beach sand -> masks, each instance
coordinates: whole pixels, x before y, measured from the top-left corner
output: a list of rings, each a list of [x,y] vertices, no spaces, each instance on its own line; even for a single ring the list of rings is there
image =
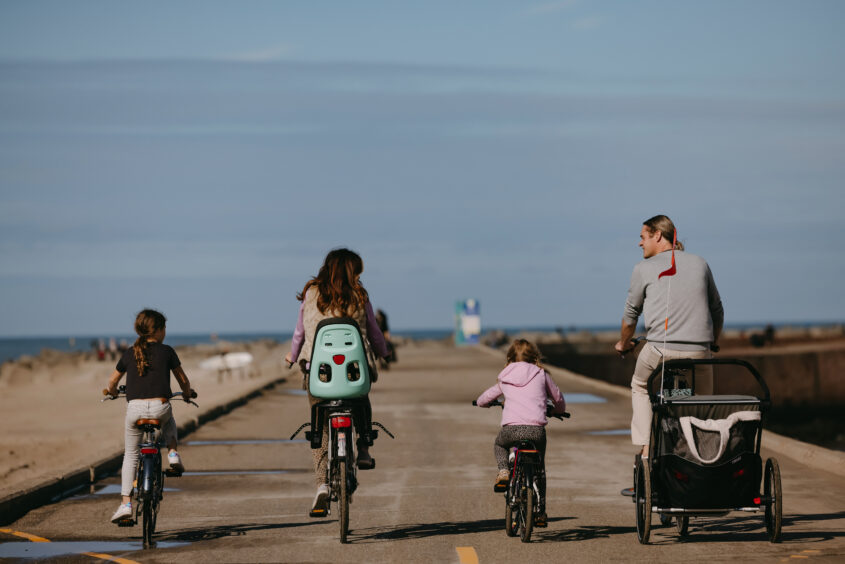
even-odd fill
[[[102,393],[117,361],[99,361],[81,353],[62,353],[47,351],[36,357],[5,363],[0,368],[0,417],[3,431],[0,441],[0,499],[101,460],[123,450],[124,399],[102,402]],[[296,372],[288,369],[282,358],[289,349],[289,343],[279,344],[271,340],[251,343],[224,343],[177,348],[183,367],[198,395],[199,409],[178,400],[173,402],[176,424],[181,424],[214,407],[240,397],[250,390]],[[235,370],[228,374],[200,369],[199,362],[222,352],[251,352],[254,360],[249,368]],[[171,378],[171,390],[180,391],[176,380]]]

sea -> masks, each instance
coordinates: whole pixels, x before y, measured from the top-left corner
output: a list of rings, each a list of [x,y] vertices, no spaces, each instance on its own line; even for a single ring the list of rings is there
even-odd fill
[[[16,360],[24,356],[36,356],[47,350],[62,352],[89,351],[96,350],[101,346],[108,350],[111,338],[119,345],[122,341],[131,346],[136,339],[135,335],[108,334],[108,335],[27,337],[10,337],[0,338],[0,362]],[[235,333],[167,334],[165,343],[174,347],[225,342],[233,343],[263,340],[272,340],[280,343],[291,339],[293,333],[253,332]],[[422,329],[424,330],[392,331],[393,335],[414,339],[448,339],[453,333],[453,329]]]
[[[101,340],[107,351],[111,338],[118,344],[124,341],[131,346],[137,336],[126,334],[107,334],[105,335],[68,336],[24,337],[0,337],[0,362],[16,360],[23,356],[36,356],[46,349],[62,352],[87,351],[97,350]],[[203,344],[213,344],[220,341],[236,343],[270,339],[280,343],[291,339],[293,333],[277,332],[246,332],[242,333],[225,333],[167,334],[166,343],[174,347]],[[597,325],[595,326],[566,326],[492,327],[482,330],[482,336],[492,331],[502,331],[511,335],[521,332],[560,332],[573,333],[579,331],[601,332],[618,331],[619,325]],[[450,338],[454,333],[454,328],[391,330],[392,335],[415,340],[437,340]],[[726,326],[730,329],[751,329],[763,327],[766,323],[740,323]],[[775,326],[806,327],[831,324],[822,322],[792,323],[775,324]]]

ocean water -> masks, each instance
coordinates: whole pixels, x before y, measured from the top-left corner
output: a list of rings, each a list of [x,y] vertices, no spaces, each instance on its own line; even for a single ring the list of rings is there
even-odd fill
[[[17,359],[24,355],[36,356],[46,349],[64,352],[77,351],[89,351],[96,349],[98,342],[102,339],[107,349],[111,337],[119,344],[122,339],[131,345],[135,339],[134,335],[121,335],[25,337],[12,337],[0,338],[0,362]],[[585,330],[595,332],[618,331],[618,326],[598,325],[594,326],[565,326],[489,327],[482,330],[482,336],[491,331],[500,330],[512,335],[522,332],[547,332],[564,331],[568,333]],[[277,332],[249,332],[247,333],[222,333],[215,335],[219,340],[230,342],[246,342],[267,339],[282,342],[289,340],[293,333]],[[453,335],[453,328],[432,329],[392,330],[393,335],[417,340],[430,339],[438,340],[449,338]],[[186,345],[209,344],[214,343],[211,332],[200,334],[168,334],[165,342],[173,347]],[[805,327],[831,325],[831,322],[791,322],[793,323],[775,324],[776,328],[785,325],[792,327]],[[766,323],[727,324],[727,329],[746,329],[763,327]]]
[[[46,349],[63,352],[86,351],[96,350],[101,339],[108,351],[109,339],[114,338],[118,346],[123,339],[130,347],[136,337],[132,335],[118,335],[92,336],[59,337],[26,337],[0,338],[0,362],[18,359],[23,356],[36,356]],[[280,343],[291,339],[293,333],[257,333],[216,334],[217,340],[236,343],[270,339]],[[212,334],[168,334],[164,342],[173,347],[202,344],[213,344]],[[452,329],[436,329],[432,330],[414,330],[393,332],[398,336],[416,339],[443,339],[452,335]]]

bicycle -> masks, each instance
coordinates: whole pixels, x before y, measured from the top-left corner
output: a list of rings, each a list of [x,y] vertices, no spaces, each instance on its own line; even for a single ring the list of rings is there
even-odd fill
[[[304,423],[290,436],[291,441],[306,427],[310,427],[311,431],[305,431],[305,438],[310,442],[312,450],[321,447],[323,432],[323,425],[328,425],[327,463],[329,496],[329,506],[324,510],[317,510],[311,513],[311,517],[324,517],[331,514],[331,502],[337,503],[341,543],[347,543],[349,528],[349,505],[358,484],[354,447],[356,443],[355,433],[354,412],[357,406],[355,399],[342,399],[317,402],[312,408],[311,422]],[[370,430],[364,438],[369,445],[378,437],[378,430]],[[380,423],[373,421],[372,425],[379,426],[391,439],[396,437]]]
[[[134,518],[128,518],[118,522],[118,526],[127,527],[136,525],[138,521],[142,520],[142,531],[143,545],[145,549],[153,546],[153,540],[160,500],[163,498],[164,476],[173,477],[180,477],[183,473],[174,471],[168,468],[162,472],[161,450],[164,446],[161,442],[161,425],[159,419],[138,419],[135,424],[142,430],[142,437],[139,446],[139,458],[136,478],[131,496],[135,503],[135,511]],[[118,387],[118,395],[112,397],[106,389],[102,390],[105,397],[100,402],[118,399],[125,396],[125,384]],[[191,400],[198,396],[194,390],[192,398],[184,401],[198,407],[196,403]],[[183,396],[182,392],[173,393],[171,397]]]
[[[513,537],[519,535],[522,542],[526,543],[530,541],[534,525],[534,510],[541,500],[539,481],[545,477],[544,462],[538,449],[532,441],[524,440],[517,442],[511,449],[509,456],[509,480],[505,495],[506,508],[505,513],[505,531],[508,537]],[[552,414],[547,410],[546,415],[562,420],[571,416],[566,411],[561,415]],[[488,405],[503,407],[503,403],[497,400]],[[473,400],[472,405],[477,407],[477,402]]]

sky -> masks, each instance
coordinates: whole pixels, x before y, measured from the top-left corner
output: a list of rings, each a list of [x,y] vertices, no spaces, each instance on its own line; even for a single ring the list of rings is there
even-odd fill
[[[729,323],[845,322],[845,185],[845,3],[833,1],[691,1],[236,2],[172,1],[0,1],[0,336],[128,334],[137,311],[152,306],[167,314],[169,333],[291,332],[296,321],[298,292],[334,247],[351,247],[364,258],[363,280],[375,307],[385,309],[395,330],[451,327],[456,299],[479,299],[484,327],[617,326],[621,318],[642,222],[659,212],[671,216],[688,251],[705,257],[713,271]]]

